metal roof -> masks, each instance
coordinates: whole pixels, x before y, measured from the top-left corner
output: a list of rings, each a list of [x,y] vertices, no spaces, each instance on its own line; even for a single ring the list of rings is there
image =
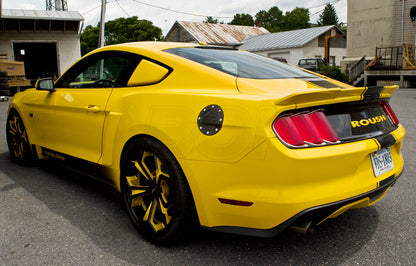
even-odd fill
[[[84,19],[82,15],[76,11],[59,11],[51,10],[53,11],[41,10],[31,10],[9,9],[1,9],[1,19],[25,19],[48,20],[54,20],[77,21],[83,21]]]
[[[292,48],[301,47],[305,45],[309,42],[325,33],[330,30],[336,28],[339,32],[343,32],[336,27],[337,26],[332,25],[330,26],[326,26],[309,28],[291,31],[281,32],[258,36],[248,37],[243,41],[243,45],[238,48],[249,51],[257,51],[277,49],[288,48]]]
[[[228,44],[235,45],[240,44],[246,38],[250,36],[258,35],[269,34],[269,31],[262,27],[246,26],[232,25],[224,24],[204,23],[196,22],[176,21],[180,25],[186,30],[194,37],[197,42],[202,42],[210,44]]]

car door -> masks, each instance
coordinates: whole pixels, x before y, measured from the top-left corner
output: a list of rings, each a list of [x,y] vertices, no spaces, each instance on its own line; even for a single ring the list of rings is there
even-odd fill
[[[38,98],[33,116],[36,123],[39,145],[44,148],[92,162],[98,162],[102,151],[102,134],[104,122],[107,114],[106,107],[108,101],[114,87],[123,86],[127,79],[126,70],[134,57],[127,53],[119,52],[102,52],[83,59],[67,71],[55,84],[56,91],[50,93],[38,92],[44,95]]]

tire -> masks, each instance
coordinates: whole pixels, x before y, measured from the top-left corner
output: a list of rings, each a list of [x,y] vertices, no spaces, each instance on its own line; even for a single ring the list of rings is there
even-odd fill
[[[7,71],[0,71],[0,77],[7,77],[8,76]]]
[[[193,199],[185,177],[178,163],[170,151],[161,143],[153,139],[146,138],[142,139],[137,139],[128,145],[122,160],[121,181],[121,187],[124,202],[130,219],[136,229],[144,238],[157,245],[168,245],[188,238],[191,232],[195,230],[199,224]]]
[[[4,83],[8,83],[8,79],[9,78],[5,77],[0,76],[0,84]]]
[[[6,130],[6,134],[7,142],[12,161],[22,165],[30,165],[34,162],[34,158],[29,141],[25,127],[21,118],[19,114],[15,110],[11,110],[7,119]]]

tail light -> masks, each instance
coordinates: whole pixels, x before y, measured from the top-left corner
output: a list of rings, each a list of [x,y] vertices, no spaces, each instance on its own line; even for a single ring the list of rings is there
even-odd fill
[[[305,147],[320,146],[328,144],[332,144],[341,143],[335,131],[323,112],[320,110],[315,111],[284,116],[277,118],[273,124],[274,131],[281,140],[289,146],[294,147]]]
[[[385,101],[381,102],[381,104],[383,108],[383,109],[388,115],[392,120],[392,122],[396,125],[400,124],[398,119],[388,102],[383,102]]]

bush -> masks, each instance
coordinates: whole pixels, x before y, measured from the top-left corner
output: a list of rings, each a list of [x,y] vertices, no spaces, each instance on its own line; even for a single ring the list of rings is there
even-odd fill
[[[339,67],[337,66],[323,66],[325,67],[321,67],[321,70],[322,74],[330,78],[343,82],[348,82],[348,80],[347,76],[343,73],[341,71]]]

